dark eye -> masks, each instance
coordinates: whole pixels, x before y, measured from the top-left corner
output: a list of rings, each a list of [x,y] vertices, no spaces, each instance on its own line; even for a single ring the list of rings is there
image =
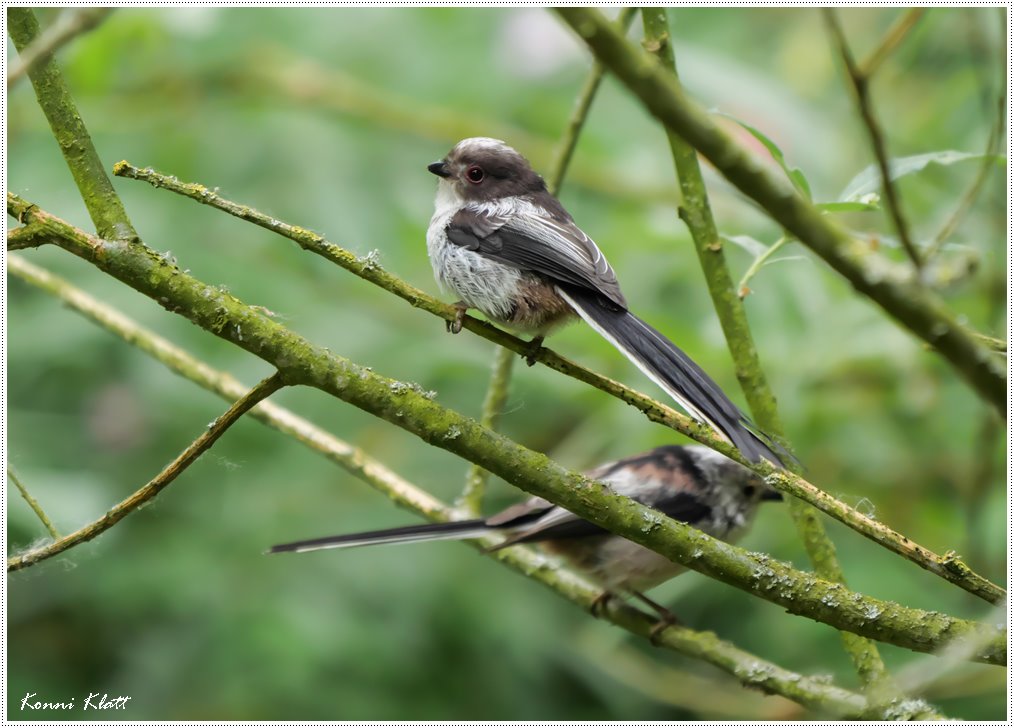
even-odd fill
[[[472,164],[466,171],[466,176],[469,181],[474,184],[478,184],[483,181],[485,174],[481,167]]]
[[[751,498],[755,495],[756,490],[755,486],[751,485],[746,485],[743,489],[743,493],[746,498]]]

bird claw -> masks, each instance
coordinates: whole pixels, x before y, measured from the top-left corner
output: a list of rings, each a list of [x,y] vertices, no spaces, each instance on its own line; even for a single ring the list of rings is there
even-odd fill
[[[677,626],[681,625],[680,620],[671,612],[666,610],[665,614],[660,614],[658,620],[651,629],[648,636],[650,643],[654,646],[659,646],[662,633],[671,626]]]
[[[454,334],[458,334],[462,330],[463,324],[467,309],[467,305],[463,301],[459,301],[452,305],[455,309],[455,316],[453,320],[449,320],[445,322],[447,332]]]
[[[633,595],[653,610],[658,615],[658,620],[651,629],[648,636],[652,645],[658,646],[660,636],[668,627],[681,625],[682,623],[673,612],[649,598],[640,592],[633,592]]]
[[[592,602],[589,608],[589,610],[593,617],[598,618],[604,617],[609,603],[615,596],[609,591],[604,591],[597,596]]]
[[[544,336],[539,335],[532,338],[522,356],[529,367],[533,366],[536,362],[538,354],[542,347]]]

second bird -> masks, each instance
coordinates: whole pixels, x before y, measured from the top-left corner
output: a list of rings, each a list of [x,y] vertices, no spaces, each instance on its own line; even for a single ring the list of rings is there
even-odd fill
[[[716,383],[676,345],[629,311],[614,272],[597,246],[577,225],[523,156],[502,141],[486,138],[469,138],[458,143],[443,160],[430,164],[428,170],[440,178],[434,214],[427,232],[427,249],[439,286],[459,297],[459,311],[462,316],[466,307],[478,309],[493,321],[540,336],[577,314],[698,420],[709,425],[755,463],[763,458],[782,465],[770,442],[729,399]],[[461,325],[460,315],[452,328],[456,334]]]

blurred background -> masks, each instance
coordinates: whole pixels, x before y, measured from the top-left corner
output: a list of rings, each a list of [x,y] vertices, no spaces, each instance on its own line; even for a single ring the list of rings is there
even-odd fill
[[[7,579],[8,719],[23,719],[21,697],[81,701],[92,691],[132,697],[118,719],[489,720],[654,720],[803,717],[793,703],[752,693],[708,665],[653,649],[462,545],[451,543],[270,558],[262,550],[286,540],[418,522],[345,472],[253,420],[243,419],[156,501],[96,540]],[[423,241],[436,185],[426,167],[465,135],[506,138],[546,173],[591,61],[555,15],[539,9],[327,9],[123,8],[59,53],[60,63],[107,170],[120,158],[220,190],[221,195],[314,230],[436,295]],[[979,572],[1003,584],[1006,570],[1005,426],[950,368],[797,244],[788,245],[748,283],[747,313],[789,437],[813,482],[937,552],[955,549]],[[154,476],[227,405],[22,282],[8,277],[8,462],[65,534],[97,516]],[[202,280],[273,311],[291,329],[375,371],[437,392],[439,403],[478,417],[494,349],[471,334],[448,338],[443,323],[264,230],[143,183],[116,179],[115,184],[142,239]],[[685,349],[738,401],[744,403],[688,234],[675,214],[676,188],[665,136],[628,93],[608,77],[592,110],[560,199],[610,258],[633,309]],[[873,160],[819,13],[809,9],[671,9],[669,13],[683,84],[701,103],[759,128],[805,173],[816,201],[833,201]],[[939,8],[927,11],[874,78],[873,97],[892,155],[985,151],[1002,102],[1004,9]],[[506,434],[577,469],[683,439],[621,403],[545,368],[517,366],[502,428]],[[691,572],[653,593],[685,621],[788,668],[857,686],[836,632]],[[939,291],[972,329],[1005,337],[1005,165],[994,165],[939,258],[950,279]],[[271,398],[366,451],[445,501],[459,494],[468,464],[315,390],[286,390]],[[26,80],[7,97],[8,189],[87,230],[92,225]],[[61,251],[41,248],[23,253],[215,366],[252,385],[270,368]],[[984,603],[829,521],[850,587],[874,596],[964,617],[997,619]],[[983,168],[975,159],[907,176],[898,183],[916,240],[930,242],[948,220]],[[927,689],[926,697],[955,719],[1002,719],[1006,674],[1002,668],[959,664]],[[586,326],[574,325],[551,339],[554,350],[655,396],[662,394]],[[707,169],[721,233],[771,244],[781,231]],[[744,545],[810,568],[784,506],[765,507]],[[839,11],[856,56],[863,59],[905,11],[891,8]],[[18,552],[46,535],[32,512],[7,486],[8,553]],[[900,262],[884,212],[839,214],[842,222]],[[883,644],[882,654],[893,671],[920,671],[927,657]],[[511,487],[494,480],[485,504],[490,512],[520,497]],[[750,266],[752,242],[726,246],[736,278]],[[768,152],[732,121],[721,121],[768,164]],[[38,10],[44,28],[59,11]],[[92,717],[72,710],[46,719]]]

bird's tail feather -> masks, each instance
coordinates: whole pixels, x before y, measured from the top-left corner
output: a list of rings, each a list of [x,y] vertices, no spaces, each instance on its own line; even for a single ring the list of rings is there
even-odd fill
[[[269,549],[268,553],[294,552],[298,553],[325,549],[348,548],[371,545],[406,543],[441,540],[461,540],[483,537],[497,530],[486,525],[482,519],[418,525],[320,538],[293,542],[274,546]]]
[[[778,465],[784,465],[783,457],[775,452],[771,443],[729,399],[714,381],[686,354],[653,328],[629,312],[603,302],[596,294],[571,287],[557,289],[584,320],[636,365],[647,376],[671,396],[697,420],[707,423],[732,443],[749,459],[755,462],[765,458]]]

